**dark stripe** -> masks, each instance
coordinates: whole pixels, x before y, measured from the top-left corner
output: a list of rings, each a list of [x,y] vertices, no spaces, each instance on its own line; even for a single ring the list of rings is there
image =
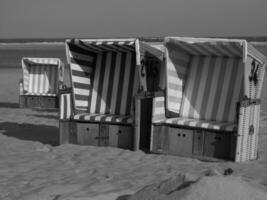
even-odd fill
[[[74,94],[75,96],[75,100],[84,100],[84,101],[88,100],[88,96],[84,95]]]
[[[89,50],[86,50],[75,44],[68,43],[69,50],[75,52],[79,53],[80,54],[95,56],[96,54],[88,49]],[[86,48],[88,48],[87,46]]]
[[[230,75],[230,81],[229,88],[227,90],[227,97],[225,103],[225,105],[223,105],[225,109],[224,110],[223,117],[223,121],[229,121],[228,116],[230,111],[228,106],[230,106],[231,105],[234,94],[234,88],[236,83],[236,79],[239,65],[239,59],[234,59],[234,62],[232,66],[230,66],[232,71]]]
[[[125,73],[124,74],[125,70],[126,58],[126,54],[125,52],[120,55],[122,55],[121,58],[121,63],[119,79],[117,93],[117,100],[115,110],[115,114],[120,114],[120,109],[122,97],[123,83],[123,81]]]
[[[114,79],[115,70],[116,66],[116,59],[117,53],[113,52],[112,54],[111,61],[110,71],[108,83],[107,95],[106,104],[105,113],[110,113],[111,109],[112,93],[114,91],[112,91]]]
[[[212,81],[213,75],[215,68],[216,57],[211,57],[209,68],[208,67],[208,72],[206,84],[204,90],[202,103],[200,111],[200,117],[203,118],[206,116],[208,99],[210,94],[210,92],[212,85]]]
[[[103,53],[101,65],[100,74],[98,87],[97,92],[96,110],[95,112],[98,113],[100,112],[101,101],[102,99],[102,94],[104,79],[105,69],[106,61],[107,53]]]
[[[195,80],[194,85],[192,92],[191,100],[190,104],[191,102],[189,113],[189,117],[195,117],[193,116],[197,100],[197,95],[199,91],[199,87],[200,79],[202,76],[204,65],[203,67],[204,63],[204,58],[205,58],[204,56],[200,56],[199,58],[198,56],[198,61],[197,66],[192,66],[194,65],[189,66],[192,68],[193,67],[197,67],[196,72]],[[193,68],[192,70],[194,70]]]
[[[130,71],[130,76],[128,82],[129,80],[128,88],[127,92],[128,92],[127,96],[126,107],[126,113],[125,113],[126,115],[130,114],[131,110],[131,106],[133,101],[133,92],[134,84],[135,84],[137,83],[134,83],[135,77],[136,64],[135,60],[136,58],[135,53],[132,53]]]
[[[218,112],[218,108],[221,96],[221,94],[224,82],[226,70],[226,66],[227,62],[228,59],[224,57],[222,61],[221,66],[219,66],[220,70],[220,74],[218,82],[218,84],[215,91],[216,91],[214,102],[212,110],[212,114],[211,116],[212,120],[216,120],[217,112]]]
[[[91,90],[91,85],[87,84],[74,82],[74,84],[73,82],[74,88],[80,89],[84,89]]]
[[[63,111],[60,112],[63,112],[63,119],[66,119],[67,117],[67,108],[68,110],[67,101],[67,95],[64,95],[63,98]]]
[[[80,65],[91,67],[93,66],[93,62],[91,62],[87,61],[74,58],[70,58],[72,64],[73,63]]]
[[[76,76],[89,78],[89,77],[91,73],[86,72],[84,71],[80,71],[72,70],[72,75]]]

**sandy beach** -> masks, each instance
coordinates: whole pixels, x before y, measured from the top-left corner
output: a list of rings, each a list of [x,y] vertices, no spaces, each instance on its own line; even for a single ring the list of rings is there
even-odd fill
[[[259,199],[265,200],[267,196],[267,92],[266,79],[263,87],[259,147],[259,159],[255,161],[236,163],[225,161],[212,162],[183,157],[151,154],[147,154],[141,151],[136,152],[109,147],[105,148],[101,147],[70,145],[59,145],[58,124],[58,110],[50,111],[23,109],[18,108],[18,81],[22,74],[21,68],[7,69],[2,68],[0,75],[0,83],[4,89],[0,91],[0,199],[8,200],[92,200],[161,199],[204,199],[208,200],[227,199]],[[224,171],[230,168],[234,172],[229,176],[224,176]]]

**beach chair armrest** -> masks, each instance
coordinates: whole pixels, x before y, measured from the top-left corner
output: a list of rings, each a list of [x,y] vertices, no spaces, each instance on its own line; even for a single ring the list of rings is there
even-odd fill
[[[23,95],[24,94],[24,90],[23,79],[20,79],[19,82],[19,91],[20,95]]]
[[[157,94],[156,92],[153,98],[152,107],[152,124],[153,122],[157,122],[164,121],[166,119],[165,110],[165,97],[163,92],[158,92]]]
[[[260,111],[260,99],[243,99],[242,101],[238,102],[237,110],[237,114],[238,120],[237,118],[238,125],[237,136],[236,152],[236,156],[235,161],[239,162],[241,161],[245,161],[248,159],[256,159],[257,157],[257,144],[258,144],[257,140],[259,131]],[[251,153],[247,154],[245,153],[248,151],[249,145],[243,143],[247,141],[244,139],[248,137],[253,138],[254,143],[252,144],[256,145],[251,149]],[[249,156],[249,158],[246,157]]]
[[[64,88],[59,90],[59,103],[60,101],[59,110],[59,119],[62,120],[70,120],[73,115],[73,110],[72,93],[72,88]]]

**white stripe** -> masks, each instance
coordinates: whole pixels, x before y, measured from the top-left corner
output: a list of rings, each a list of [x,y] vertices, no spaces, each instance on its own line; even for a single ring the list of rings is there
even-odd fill
[[[92,73],[93,67],[91,67],[75,64],[76,63],[71,63],[71,69],[77,71],[83,72]]]
[[[189,119],[187,118],[185,119],[179,119],[177,123],[177,124],[182,125],[183,125],[187,122],[193,119]]]
[[[192,63],[189,70],[189,75],[188,80],[192,81],[189,83],[191,84],[187,84],[185,89],[185,93],[183,98],[182,105],[181,116],[184,117],[188,117],[191,105],[191,101],[193,90],[195,83],[195,81],[197,74],[196,74],[199,61],[199,57],[198,56],[194,56],[191,62],[193,62]]]
[[[89,106],[88,105],[88,101],[84,100],[86,101],[80,100],[75,100],[75,102],[76,106],[85,107]]]
[[[154,114],[156,115],[165,114],[165,110],[164,107],[162,108],[154,108]]]
[[[77,83],[81,83],[89,85],[91,84],[91,80],[88,78],[81,77],[79,76],[74,76],[73,74],[72,79],[72,81]]]
[[[86,89],[82,89],[74,88],[74,94],[85,95],[85,96],[89,96],[90,92],[90,90]]]
[[[70,105],[71,101],[71,97],[70,99],[71,95],[69,93],[67,96],[67,117],[69,118],[71,115],[71,103]]]
[[[60,119],[63,119],[64,117],[64,111],[65,113],[64,106],[64,95],[61,95],[60,100]]]
[[[44,87],[44,91],[46,91],[46,93],[49,89],[49,77],[50,75],[49,68],[45,67],[44,70],[45,70],[44,75],[45,73],[44,80],[45,78],[44,83],[45,81]]]
[[[38,70],[39,72],[39,67],[34,67],[33,72],[34,70],[33,75],[33,85],[34,83],[33,88],[33,92],[38,93],[38,75],[39,77],[38,72],[39,74]]]
[[[44,75],[45,77],[44,71],[45,73],[45,66],[41,66],[40,82],[40,91],[38,92],[43,93],[45,93],[44,87],[45,83],[45,79]]]
[[[92,93],[91,108],[90,112],[93,113],[95,113],[96,109],[97,94],[98,90],[98,84],[100,83],[98,83],[100,75],[100,71],[102,58],[102,54],[98,54],[97,56],[97,60],[95,70],[94,80]]]
[[[108,90],[108,86],[110,83],[109,84],[109,79],[111,64],[111,60],[112,54],[110,51],[108,54],[107,52],[106,58],[105,69],[103,86],[101,98],[100,111],[101,115],[103,112],[103,114],[105,113],[107,97]]]

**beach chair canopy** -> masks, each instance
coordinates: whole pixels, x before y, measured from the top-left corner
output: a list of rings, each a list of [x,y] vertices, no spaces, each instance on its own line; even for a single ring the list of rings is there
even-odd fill
[[[148,55],[150,55],[150,62],[158,58],[154,54],[158,53],[157,49],[152,48],[136,39],[105,39],[85,40],[74,39],[66,41],[67,58],[71,71],[71,77],[73,92],[73,98],[75,114],[74,117],[75,120],[98,121],[106,121],[122,123],[132,123],[133,121],[134,97],[141,88],[146,88],[145,82],[142,77],[141,67],[142,57],[146,57],[148,62]]]
[[[60,60],[61,59],[53,58],[22,58],[23,80],[23,94],[26,95],[31,95],[52,96],[56,96],[58,93],[59,82],[64,80],[63,79],[63,66]]]
[[[185,125],[205,128],[234,131],[237,126],[237,103],[241,101],[243,97],[252,98],[251,93],[255,93],[254,98],[259,98],[262,84],[263,77],[257,77],[262,81],[257,81],[257,84],[251,84],[250,77],[253,65],[258,66],[257,72],[260,76],[262,70],[265,62],[265,57],[244,40],[211,39],[191,38],[178,38],[170,37],[165,39],[166,55],[166,116],[167,118],[166,123],[181,125]],[[255,87],[253,92],[248,88]]]

